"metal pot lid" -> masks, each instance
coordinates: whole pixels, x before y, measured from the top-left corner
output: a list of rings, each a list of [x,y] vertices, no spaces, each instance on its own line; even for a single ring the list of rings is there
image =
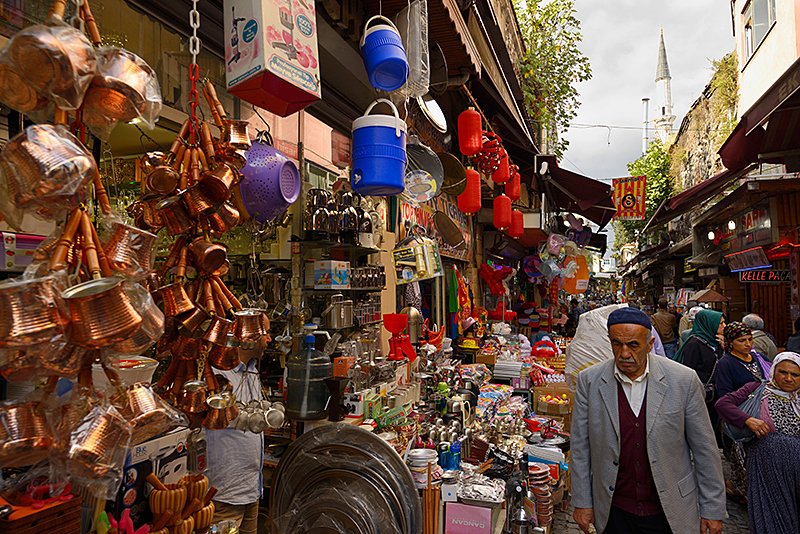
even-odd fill
[[[61,294],[63,299],[84,298],[99,295],[115,287],[125,280],[120,277],[105,277],[84,282],[71,287],[65,290]]]
[[[436,96],[442,96],[447,89],[448,85],[448,71],[446,59],[438,43],[429,39],[429,92]]]
[[[444,113],[432,94],[427,94],[417,98],[416,101],[424,115],[428,120],[439,132],[443,134],[447,132],[447,121]]]
[[[444,242],[458,250],[466,250],[466,243],[462,232],[451,218],[441,211],[437,211],[434,215],[433,219],[433,223],[438,233],[441,235]]]
[[[442,192],[455,196],[461,195],[466,189],[466,170],[459,159],[454,155],[444,152],[436,153],[443,165],[444,175],[441,191]]]

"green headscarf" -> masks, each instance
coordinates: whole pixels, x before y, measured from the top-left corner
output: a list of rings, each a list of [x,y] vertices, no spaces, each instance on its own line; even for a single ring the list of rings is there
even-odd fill
[[[692,332],[689,339],[696,337],[700,338],[713,348],[718,346],[716,335],[723,316],[722,312],[707,310],[702,310],[696,314],[693,324]],[[680,348],[675,355],[675,361],[682,363],[684,349],[688,342],[687,338],[687,342],[682,344]]]

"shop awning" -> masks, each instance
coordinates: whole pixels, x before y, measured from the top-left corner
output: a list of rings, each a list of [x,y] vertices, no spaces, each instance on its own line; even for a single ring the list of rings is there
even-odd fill
[[[684,213],[690,209],[722,192],[730,182],[746,174],[755,168],[755,164],[732,170],[725,170],[674,196],[664,200],[645,227],[644,232],[651,227],[664,223]]]
[[[613,202],[613,189],[610,184],[601,182],[559,167],[555,156],[536,156],[536,167],[543,184],[548,200],[557,210],[576,213],[584,216],[599,226],[600,231],[608,224],[616,213],[616,208]],[[542,175],[543,163],[547,163],[546,170]]]

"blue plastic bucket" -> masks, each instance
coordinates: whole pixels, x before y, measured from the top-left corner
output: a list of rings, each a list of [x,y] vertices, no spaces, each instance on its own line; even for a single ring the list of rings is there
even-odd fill
[[[388,18],[378,15],[369,19],[366,24],[360,45],[360,50],[371,85],[376,88],[386,91],[393,91],[403,86],[409,75],[409,67],[406,54],[398,30]],[[383,23],[369,27],[373,21],[379,21]]]
[[[378,99],[369,106],[364,115],[353,121],[352,132],[352,152],[351,156],[352,174],[352,189],[361,195],[382,196],[392,196],[403,192],[405,187],[406,148],[406,123],[399,118],[398,111],[391,101],[384,99]],[[392,108],[394,115],[369,115],[377,103],[385,103]]]

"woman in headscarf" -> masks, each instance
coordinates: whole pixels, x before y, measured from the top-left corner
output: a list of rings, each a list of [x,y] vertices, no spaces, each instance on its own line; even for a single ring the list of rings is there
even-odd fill
[[[800,464],[797,460],[800,456],[800,354],[792,352],[782,352],[774,359],[769,373],[770,379],[763,392],[759,417],[752,417],[738,408],[759,386],[759,382],[751,382],[739,389],[720,398],[716,405],[721,418],[730,424],[741,428],[748,427],[755,435],[755,439],[748,444],[747,461],[748,481],[747,486],[749,519],[751,530],[754,534],[795,534],[800,532]]]
[[[761,383],[768,375],[771,364],[753,349],[753,338],[751,329],[741,322],[731,322],[724,327],[725,352],[723,356],[719,361],[713,377],[717,397],[721,397],[739,389],[750,382]],[[731,463],[731,477],[726,483],[726,489],[731,498],[741,503],[746,502],[746,452],[742,443],[732,442],[724,436],[722,440],[724,450],[730,455]]]
[[[688,312],[681,320],[681,326],[686,322],[687,328],[680,331],[679,336],[679,346],[682,346],[688,339],[692,332],[692,328],[695,318],[698,313],[704,309],[703,307],[699,306],[693,306]]]

